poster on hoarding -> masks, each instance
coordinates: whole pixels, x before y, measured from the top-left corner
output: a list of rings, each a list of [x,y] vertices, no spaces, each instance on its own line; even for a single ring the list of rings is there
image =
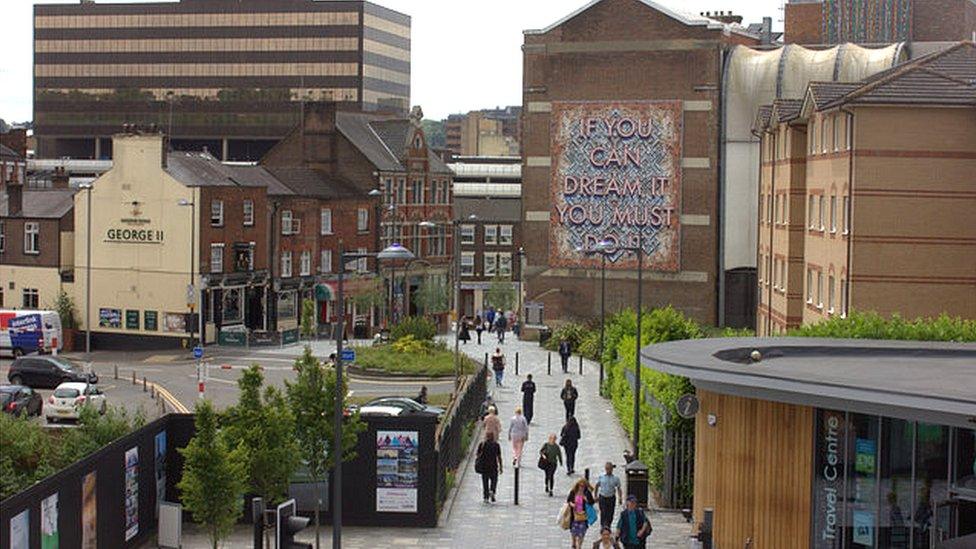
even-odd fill
[[[608,101],[552,102],[551,127],[551,156],[550,267],[600,267],[601,257],[585,254],[603,240],[612,246],[607,268],[632,269],[636,267],[636,256],[623,248],[637,248],[639,241],[645,253],[644,266],[649,270],[674,272],[680,269],[680,238],[682,107],[681,101]]]
[[[41,549],[59,549],[58,505],[58,493],[55,493],[41,501]]]
[[[106,308],[99,308],[99,327],[118,329],[122,327],[122,313],[120,309]]]
[[[9,523],[10,529],[10,549],[29,549],[30,511],[26,509],[12,518]]]
[[[376,446],[377,453],[376,466],[377,489],[376,494],[376,512],[384,512],[417,513],[418,491],[418,431],[378,431]]]
[[[139,530],[138,504],[139,490],[138,475],[139,461],[138,448],[134,447],[126,451],[125,456],[125,472],[124,477],[125,481],[124,485],[125,495],[124,505],[125,517],[125,540],[128,541],[138,534]]]
[[[161,431],[155,435],[154,468],[155,468],[156,498],[156,503],[155,510],[158,518],[160,504],[165,501],[167,476],[166,471],[166,457],[167,435],[166,431]]]
[[[82,486],[82,549],[98,549],[97,532],[97,481],[96,472],[92,471],[83,477]]]

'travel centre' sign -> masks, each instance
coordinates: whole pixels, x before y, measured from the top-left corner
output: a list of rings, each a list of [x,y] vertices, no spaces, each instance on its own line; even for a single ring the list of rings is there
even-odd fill
[[[680,267],[680,229],[679,222],[681,178],[682,107],[680,101],[611,101],[607,102],[553,102],[551,136],[552,169],[550,227],[550,264],[555,267],[599,267],[601,258],[576,252],[576,248],[591,249],[603,239],[621,247],[636,247],[641,227],[643,231],[644,266],[650,270],[678,271]],[[636,256],[618,248],[609,258],[608,268],[636,269]]]

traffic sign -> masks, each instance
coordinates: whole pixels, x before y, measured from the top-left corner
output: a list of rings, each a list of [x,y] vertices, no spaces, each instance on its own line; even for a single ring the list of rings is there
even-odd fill
[[[355,362],[356,358],[355,350],[350,348],[342,349],[341,358],[344,362],[348,362],[350,363]]]
[[[200,359],[204,356],[204,351],[202,347],[201,346],[197,346],[193,348],[193,357],[196,359]]]
[[[699,410],[700,404],[696,396],[691,394],[685,394],[679,398],[676,404],[678,415],[687,419],[693,418]]]

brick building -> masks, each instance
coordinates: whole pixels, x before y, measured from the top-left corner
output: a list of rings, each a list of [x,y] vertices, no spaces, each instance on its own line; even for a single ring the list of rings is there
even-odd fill
[[[520,151],[521,107],[511,106],[504,108],[488,109],[459,114],[450,115],[445,121],[445,147],[455,155],[470,156],[518,156]]]
[[[971,110],[976,97],[976,47],[965,41],[949,49],[906,63],[857,83],[812,83],[802,103],[778,102],[762,112],[756,123],[763,140],[759,258],[760,270],[760,301],[757,308],[759,334],[766,335],[845,313],[852,309],[911,317],[946,314],[976,319],[976,227],[971,218],[976,206],[975,150],[976,126]]]
[[[785,42],[805,44],[878,43],[900,42],[929,42],[971,40],[976,29],[976,4],[969,0],[791,0],[785,4]]]
[[[623,247],[635,247],[641,239],[645,254],[645,306],[672,305],[704,323],[717,323],[717,284],[719,203],[718,154],[723,56],[734,44],[758,44],[759,37],[735,25],[668,9],[648,0],[598,0],[543,30],[525,31],[523,90],[523,226],[526,257],[526,299],[544,304],[546,319],[595,316],[599,311],[599,260],[575,251],[577,247],[589,248],[606,237]],[[635,256],[618,249],[608,268],[610,309],[634,305],[637,287]]]

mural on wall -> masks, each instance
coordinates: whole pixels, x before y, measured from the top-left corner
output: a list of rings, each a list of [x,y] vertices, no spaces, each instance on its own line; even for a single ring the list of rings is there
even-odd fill
[[[584,254],[576,249],[591,249],[603,239],[617,247],[609,258],[608,268],[636,269],[636,256],[622,248],[636,248],[640,240],[645,254],[644,265],[648,270],[677,271],[680,267],[680,227],[682,108],[680,101],[612,101],[608,102],[553,102],[551,119],[552,207],[550,214],[550,266],[599,268],[601,258]]]

